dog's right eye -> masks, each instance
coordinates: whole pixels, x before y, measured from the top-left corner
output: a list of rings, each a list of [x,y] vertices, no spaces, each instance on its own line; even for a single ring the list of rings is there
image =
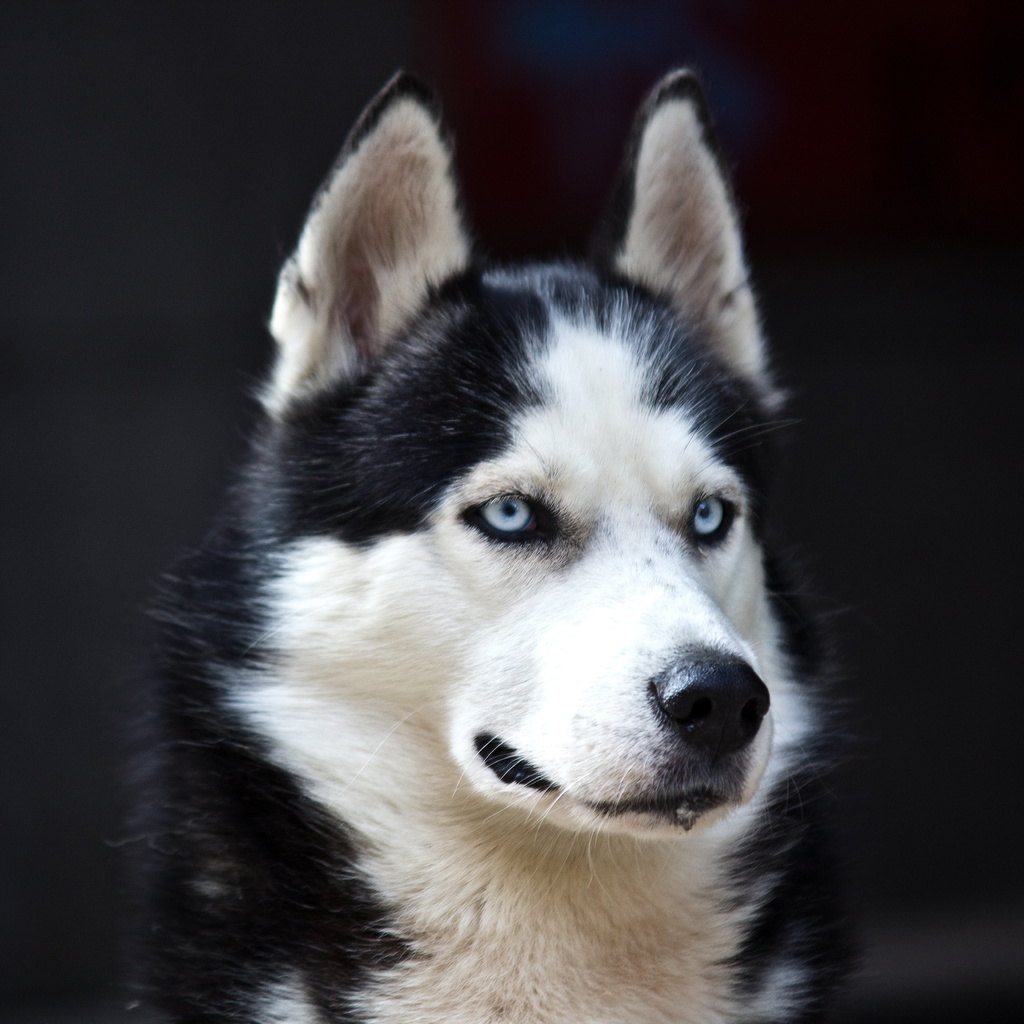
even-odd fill
[[[550,534],[550,516],[543,507],[518,495],[504,495],[490,500],[467,513],[466,520],[492,537],[508,541],[523,541],[547,539]]]

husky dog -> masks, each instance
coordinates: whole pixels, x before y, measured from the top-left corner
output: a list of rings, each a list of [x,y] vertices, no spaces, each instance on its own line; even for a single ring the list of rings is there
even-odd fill
[[[279,282],[270,325],[278,347],[250,457],[216,531],[170,575],[158,613],[162,634],[149,753],[146,998],[171,1021],[282,1024],[472,1022],[787,1022],[819,1019],[842,972],[845,954],[821,799],[826,740],[814,627],[763,545],[769,435],[781,402],[767,364],[735,210],[698,81],[684,70],[664,78],[641,109],[593,262],[494,267],[476,261],[460,209],[451,153],[431,92],[400,73],[363,113],[319,195]]]

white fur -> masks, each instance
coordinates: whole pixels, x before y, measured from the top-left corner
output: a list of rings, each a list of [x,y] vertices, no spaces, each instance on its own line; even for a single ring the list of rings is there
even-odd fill
[[[746,1009],[744,1020],[755,1024],[760,1021],[773,1022],[789,1019],[803,1004],[810,981],[810,972],[805,964],[787,962],[774,968],[769,972],[763,985],[753,1001]]]
[[[302,982],[296,977],[290,977],[269,987],[257,1012],[259,1024],[319,1024],[321,1019],[316,1009],[309,1000]]]
[[[276,652],[274,666],[236,698],[241,711],[273,743],[274,755],[353,831],[367,880],[394,914],[396,927],[422,956],[388,973],[358,998],[369,1020],[394,1024],[491,1020],[705,1022],[734,1020],[724,960],[734,953],[754,904],[725,910],[718,902],[723,857],[762,814],[763,775],[774,781],[811,723],[797,709],[766,597],[759,551],[743,514],[746,498],[742,483],[677,410],[653,410],[642,399],[645,372],[620,336],[638,325],[623,322],[602,336],[591,325],[555,322],[551,343],[534,372],[546,400],[517,420],[510,449],[473,469],[444,496],[429,530],[388,537],[360,550],[326,537],[305,539],[286,551],[267,601],[277,618],[266,645]],[[584,802],[641,794],[666,751],[645,697],[646,681],[686,645],[708,646],[745,657],[770,687],[773,707],[753,745],[743,804],[711,813],[689,834],[640,816],[604,819]],[[534,495],[559,511],[569,539],[553,547],[496,545],[463,521],[462,510],[507,493]],[[502,785],[477,757],[472,738],[484,730],[502,736],[561,787],[556,793]],[[741,509],[729,540],[705,556],[683,538],[683,523],[698,493],[726,494]],[[779,1005],[790,983],[781,976],[767,1004]]]

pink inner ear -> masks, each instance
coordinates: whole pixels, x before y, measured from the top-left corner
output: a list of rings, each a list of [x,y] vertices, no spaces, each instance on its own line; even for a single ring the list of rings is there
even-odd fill
[[[337,314],[356,348],[360,360],[367,366],[375,362],[375,354],[377,349],[379,292],[373,271],[364,257],[353,244],[344,262],[345,270],[343,283],[339,289]]]
[[[465,267],[470,251],[459,214],[450,153],[432,111],[420,107],[414,98],[402,98],[388,109],[333,174],[311,211],[294,257],[282,275],[271,323],[282,352],[264,402],[275,411],[283,409],[291,396],[319,386],[337,376],[356,374],[376,365],[426,298],[430,285]]]
[[[381,275],[398,263],[402,254],[415,253],[424,232],[430,228],[425,215],[428,205],[426,180],[432,169],[417,150],[416,141],[397,136],[372,140],[365,155],[367,179],[359,191],[360,201],[352,211],[346,237],[335,266],[339,279],[336,311],[364,366],[378,363],[384,339],[380,334],[386,327],[380,304],[394,297],[381,292]]]

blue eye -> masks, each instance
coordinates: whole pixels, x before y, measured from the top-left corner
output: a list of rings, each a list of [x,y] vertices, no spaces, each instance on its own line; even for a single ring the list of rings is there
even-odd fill
[[[514,496],[504,496],[490,500],[478,509],[478,514],[483,523],[496,533],[505,535],[520,534],[530,529],[535,521],[533,508],[525,499]]]
[[[732,506],[721,499],[716,497],[707,497],[700,500],[695,507],[693,515],[693,532],[698,542],[712,542],[722,539],[731,524],[732,514]]]
[[[479,527],[486,533],[501,540],[524,541],[545,539],[550,535],[551,517],[542,506],[517,495],[504,495],[490,500],[467,514],[467,521]]]

